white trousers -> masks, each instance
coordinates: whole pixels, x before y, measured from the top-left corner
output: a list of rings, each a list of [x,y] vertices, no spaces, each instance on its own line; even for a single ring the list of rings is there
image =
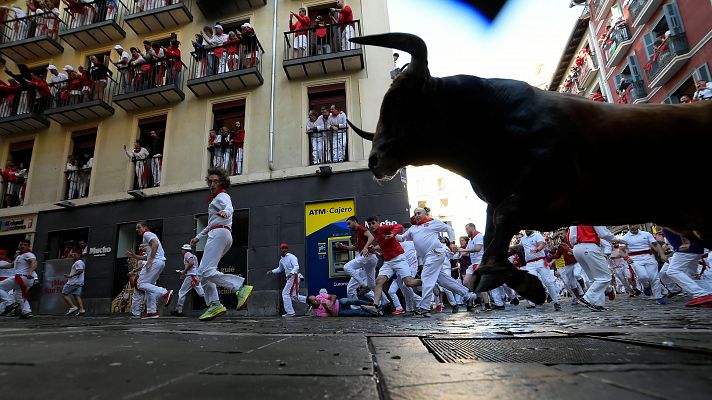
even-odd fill
[[[577,267],[580,268],[580,263],[571,264],[567,265],[562,269],[559,270],[562,280],[567,290],[573,291],[574,289],[578,290],[579,285],[576,279],[580,279],[580,273],[577,278],[576,271]]]
[[[369,287],[372,291],[375,287],[375,272],[378,261],[375,254],[369,254],[368,256],[364,257],[359,254],[355,258],[344,265],[344,270],[362,286]],[[366,274],[362,274],[355,272],[360,269]]]
[[[632,275],[630,269],[626,262],[626,266],[616,266],[611,269],[618,283],[623,286],[628,294],[634,293],[635,289],[632,285]]]
[[[703,256],[696,254],[676,252],[670,259],[667,272],[667,276],[680,286],[684,291],[690,294],[694,297],[704,296],[712,293],[699,285],[699,284],[690,277],[697,272],[697,266]]]
[[[365,271],[362,269],[356,269],[352,273],[359,275],[358,279],[352,276],[349,281],[347,285],[347,297],[355,299],[357,295],[358,290],[361,285],[360,282],[366,282],[367,280]],[[373,291],[369,291],[365,296],[373,300],[374,295],[375,295]]]
[[[490,297],[496,306],[504,306],[504,301],[505,293],[504,286],[501,286],[494,289],[489,292],[490,296]]]
[[[444,253],[439,254],[432,251],[425,256],[423,271],[421,272],[422,288],[422,296],[417,306],[420,309],[429,311],[431,307],[431,303],[433,298],[433,290],[436,284],[451,291],[452,293],[461,295],[465,300],[469,300],[471,297],[469,290],[460,282],[450,276],[450,274],[443,271],[442,266],[447,259]]]
[[[148,300],[146,294],[142,291],[135,287],[132,295],[131,308],[132,315],[137,316],[141,316],[141,307],[143,302],[145,301],[148,307]],[[156,298],[152,296],[154,307],[154,313],[155,309]]]
[[[554,273],[551,269],[547,267],[545,262],[543,259],[532,262],[527,262],[526,266],[522,268],[530,274],[538,277],[542,283],[554,303],[559,303],[559,293],[556,286]]]
[[[282,296],[285,312],[288,314],[294,314],[293,301],[297,301],[302,303],[306,303],[306,296],[300,295],[298,288],[298,278],[299,280],[298,274],[286,279],[285,285],[282,292]]]
[[[237,292],[241,288],[244,283],[244,278],[233,274],[225,274],[217,270],[218,263],[226,253],[230,250],[233,241],[231,231],[221,228],[209,231],[207,242],[205,246],[203,255],[198,268],[198,275],[205,294],[204,298],[208,305],[219,300],[217,286],[227,288],[233,292]]]
[[[0,299],[5,307],[11,306],[12,304],[16,303],[22,306],[22,313],[25,314],[32,311],[28,301],[22,297],[22,292],[18,283],[16,282],[14,277],[10,277],[0,282]],[[35,284],[33,279],[22,276],[22,279],[24,284],[28,290]],[[12,297],[8,292],[14,291]]]
[[[312,164],[321,164],[325,162],[325,157],[326,151],[325,147],[326,135],[322,130],[321,132],[317,132],[311,133],[312,159]]]
[[[200,283],[194,275],[189,275],[184,278],[182,285],[179,290],[179,295],[176,308],[176,311],[182,312],[186,296],[190,291],[190,290],[195,289],[196,293],[201,297],[204,297],[204,291]]]
[[[605,305],[605,292],[609,285],[611,280],[611,274],[608,265],[608,261],[606,257],[599,246],[593,243],[579,243],[574,246],[574,255],[587,275],[592,281],[584,296],[584,300],[594,305],[601,306]]]
[[[658,271],[658,265],[654,256],[647,254],[630,256],[633,262],[633,267],[637,277],[637,281],[643,285],[643,287],[648,287],[652,289],[653,296],[657,299],[662,297],[662,287],[659,280]]]
[[[355,30],[353,26],[347,25],[341,33],[342,51],[352,50],[355,48],[355,44],[349,41],[349,39],[353,38],[355,34]]]
[[[165,266],[165,261],[158,260],[154,260],[150,269],[148,269],[144,266],[140,272],[137,283],[137,288],[141,291],[145,293],[146,308],[148,313],[152,313],[156,312],[156,300],[160,297],[165,295],[168,291],[167,289],[156,285],[156,283],[161,273]]]

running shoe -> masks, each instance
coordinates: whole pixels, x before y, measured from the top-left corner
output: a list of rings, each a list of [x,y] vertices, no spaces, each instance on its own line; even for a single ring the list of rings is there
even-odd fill
[[[606,294],[608,298],[609,301],[611,301],[615,300],[616,296],[615,290],[611,289],[610,290],[606,292]]]
[[[458,313],[459,311],[459,307],[460,306],[456,305],[452,307],[452,313]]]
[[[79,308],[75,306],[76,307],[71,307],[65,314],[65,316],[68,316],[73,314],[79,310]]]
[[[22,313],[19,317],[19,319],[29,319],[33,317],[34,316],[32,312],[27,312],[29,313]]]
[[[442,313],[443,311],[443,306],[441,305],[437,305],[435,309],[435,312],[438,313]]]
[[[182,312],[176,311],[178,310],[174,310],[169,314],[172,316],[179,317],[183,317],[184,315],[184,313]]]
[[[405,310],[403,308],[399,308],[397,309],[390,314],[394,315],[401,315],[405,314]]]
[[[374,316],[381,316],[383,315],[380,309],[374,305],[361,305],[360,308],[365,311]]]
[[[85,310],[81,310],[75,315],[80,316],[81,316],[85,315],[86,311]]]
[[[667,303],[664,297],[661,297],[656,300],[659,305],[666,305]]]
[[[511,305],[515,306],[519,305],[519,299],[516,297],[514,297],[510,302]]]
[[[712,294],[708,294],[708,295],[701,296],[694,298],[690,301],[685,304],[685,307],[691,307],[702,306],[706,304],[712,304]]]
[[[289,318],[294,317],[297,315],[294,313],[287,313],[282,315],[283,318]]]
[[[236,292],[237,300],[237,305],[236,309],[239,310],[245,308],[247,302],[253,291],[253,286],[248,285],[244,285]]]
[[[219,316],[224,315],[228,310],[218,301],[211,304],[199,318],[199,320],[204,321],[210,321],[214,319]]]
[[[151,319],[155,319],[159,318],[159,314],[156,312],[152,312],[154,313],[147,313],[143,316],[140,318],[143,320]]]
[[[15,316],[15,312],[20,308],[18,304],[16,303],[14,303],[9,306],[7,306],[3,313],[0,315],[5,316]]]
[[[414,317],[423,318],[427,318],[431,316],[429,311],[427,310],[420,309],[416,309],[413,314]]]
[[[643,293],[647,296],[651,296],[652,294],[652,292],[650,288],[648,287],[644,287]]]

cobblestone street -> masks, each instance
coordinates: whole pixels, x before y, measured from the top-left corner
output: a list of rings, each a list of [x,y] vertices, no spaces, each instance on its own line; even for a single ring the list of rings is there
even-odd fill
[[[704,399],[712,390],[709,374],[712,370],[712,309],[684,309],[685,297],[673,298],[666,307],[645,299],[619,297],[606,313],[598,313],[564,303],[562,312],[555,312],[550,304],[530,310],[521,305],[490,313],[442,313],[425,320],[407,317],[321,319],[307,316],[288,319],[251,317],[234,314],[205,324],[194,318],[163,318],[149,321],[131,320],[124,316],[86,317],[36,317],[27,321],[5,318],[0,326],[4,350],[0,363],[0,383],[13,394],[33,398],[72,398],[112,399],[196,397],[231,398],[337,398],[341,399],[400,398],[553,398],[600,399],[602,395],[623,399],[670,398]],[[10,382],[25,382],[22,388]]]

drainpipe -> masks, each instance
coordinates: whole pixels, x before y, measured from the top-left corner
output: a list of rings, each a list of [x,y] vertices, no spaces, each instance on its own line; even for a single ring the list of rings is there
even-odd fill
[[[270,111],[269,134],[269,144],[268,167],[270,171],[274,171],[274,160],[273,156],[274,144],[274,136],[275,114],[274,110],[275,106],[276,78],[276,63],[277,59],[276,55],[277,45],[277,28],[278,6],[279,0],[275,0],[274,4],[272,42],[272,61],[271,80]]]

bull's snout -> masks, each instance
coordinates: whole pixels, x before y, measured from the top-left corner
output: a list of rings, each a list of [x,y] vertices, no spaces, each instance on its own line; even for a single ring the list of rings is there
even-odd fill
[[[373,168],[378,165],[378,156],[375,154],[371,154],[368,161],[369,168]]]

